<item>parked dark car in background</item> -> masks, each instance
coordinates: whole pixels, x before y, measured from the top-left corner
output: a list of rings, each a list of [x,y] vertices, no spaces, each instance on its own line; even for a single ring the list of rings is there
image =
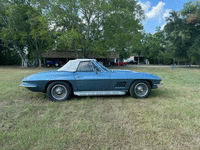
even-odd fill
[[[46,60],[46,66],[48,67],[52,66],[59,67],[64,65],[64,63],[62,61],[58,60],[52,61],[54,60]]]

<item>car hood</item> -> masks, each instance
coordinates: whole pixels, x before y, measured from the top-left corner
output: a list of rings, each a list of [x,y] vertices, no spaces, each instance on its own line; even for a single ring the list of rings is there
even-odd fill
[[[58,79],[62,79],[63,76],[73,75],[73,74],[72,72],[62,71],[57,71],[57,68],[56,70],[52,70],[40,72],[35,74],[30,75],[23,79],[22,81],[28,81],[43,80],[50,80],[55,79],[55,77]]]
[[[155,80],[159,80],[161,81],[162,79],[155,75],[149,73],[137,72],[132,71],[128,70],[112,70],[113,75],[116,77],[119,76],[117,77],[124,78],[128,78],[143,79],[148,79]]]

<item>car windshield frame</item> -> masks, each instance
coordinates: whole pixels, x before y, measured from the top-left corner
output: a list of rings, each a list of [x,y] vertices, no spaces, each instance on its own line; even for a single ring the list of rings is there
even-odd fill
[[[93,61],[93,63],[97,66],[104,72],[111,72],[111,71],[97,61]]]
[[[92,64],[94,69],[98,72],[103,72],[103,71],[100,66],[99,67],[96,63],[95,64],[93,60]]]

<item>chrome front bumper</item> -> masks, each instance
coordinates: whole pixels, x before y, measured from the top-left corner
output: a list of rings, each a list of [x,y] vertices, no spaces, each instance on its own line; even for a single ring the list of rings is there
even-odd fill
[[[152,89],[154,89],[159,88],[157,87],[164,84],[160,83],[158,84],[153,84]]]
[[[20,84],[20,86],[25,87],[37,87],[37,86],[29,83],[23,82]]]

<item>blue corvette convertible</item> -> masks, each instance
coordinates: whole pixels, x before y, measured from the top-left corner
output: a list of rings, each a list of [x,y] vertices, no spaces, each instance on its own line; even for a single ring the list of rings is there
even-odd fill
[[[35,74],[29,76],[23,79],[20,85],[32,91],[39,92],[47,93],[49,97],[53,101],[62,101],[66,100],[70,98],[72,94],[79,96],[104,95],[125,95],[128,91],[132,97],[137,98],[144,98],[148,97],[152,89],[156,89],[158,85],[161,85],[161,79],[154,75],[147,73],[143,73],[135,72],[127,70],[109,70],[94,59],[74,59],[76,60],[71,60],[58,70],[54,70],[42,72]]]

